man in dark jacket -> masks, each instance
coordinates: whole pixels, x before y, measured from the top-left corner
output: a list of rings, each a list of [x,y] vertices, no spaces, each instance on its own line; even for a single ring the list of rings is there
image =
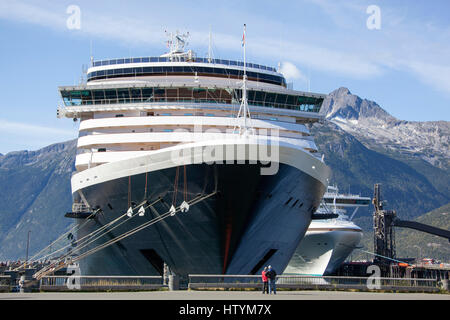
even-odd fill
[[[269,295],[273,291],[274,294],[276,294],[276,278],[277,274],[275,270],[269,265],[266,275],[268,277],[269,289]]]

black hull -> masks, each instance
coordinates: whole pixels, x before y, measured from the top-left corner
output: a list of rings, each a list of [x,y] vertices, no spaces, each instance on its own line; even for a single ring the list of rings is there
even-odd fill
[[[260,164],[186,165],[187,201],[201,194],[207,195],[218,191],[215,195],[193,206],[185,213],[180,212],[139,232],[81,260],[80,264],[83,275],[159,275],[162,271],[162,265],[164,261],[178,275],[196,274],[258,274],[264,266],[271,264],[280,274],[284,270],[310,223],[312,214],[318,206],[325,189],[322,183],[294,167],[280,164],[278,174],[271,176],[260,175]],[[168,211],[173,202],[176,168],[171,168],[110,181],[81,189],[91,207],[101,207],[102,213],[88,223],[78,234],[80,238],[122,215],[127,211],[130,202],[138,204],[147,199],[150,203],[160,198],[164,199],[154,205],[154,211],[147,209],[144,217],[136,216],[96,242],[90,248],[120,235]],[[180,166],[176,207],[184,200],[184,167]]]

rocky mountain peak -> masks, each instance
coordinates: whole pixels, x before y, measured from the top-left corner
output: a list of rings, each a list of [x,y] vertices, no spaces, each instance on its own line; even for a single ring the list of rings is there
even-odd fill
[[[373,149],[383,148],[401,154],[420,159],[440,168],[448,168],[450,156],[450,121],[430,121],[424,122],[399,120],[389,114],[374,101],[363,99],[356,95],[352,94],[348,88],[340,87],[329,94],[325,99],[322,106],[321,114],[325,115],[326,119],[332,122],[348,133],[353,135],[367,146]]]
[[[351,93],[349,89],[345,87],[340,87],[329,94],[323,103],[321,113],[325,114],[326,118],[330,120],[335,118],[345,120],[356,120],[369,119],[386,122],[393,122],[398,121],[383,109],[375,102],[366,99],[362,99],[358,96]]]

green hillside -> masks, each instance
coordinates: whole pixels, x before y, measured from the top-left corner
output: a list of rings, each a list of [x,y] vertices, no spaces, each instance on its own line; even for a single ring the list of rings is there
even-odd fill
[[[381,183],[383,197],[388,203],[388,207],[397,211],[399,218],[409,220],[450,202],[450,194],[441,191],[437,186],[450,185],[450,176],[443,170],[434,167],[426,166],[420,163],[409,161],[401,161],[383,153],[369,149],[354,137],[330,122],[322,124],[315,124],[311,129],[320,152],[324,154],[326,163],[332,170],[331,183],[337,185],[341,192],[351,192],[372,197],[374,184]],[[370,229],[372,224],[372,207],[360,209],[355,220],[363,229]],[[435,175],[440,177],[439,183],[435,185],[432,180]],[[424,174],[426,170],[434,173],[431,177]]]
[[[396,248],[397,258],[433,258],[445,262],[450,263],[450,243],[447,239],[439,237],[415,230],[406,228],[400,228],[396,227],[395,232]],[[418,217],[413,220],[422,223],[442,229],[450,230],[450,203],[447,204]],[[366,230],[364,234],[361,245],[365,251],[373,252],[373,230]],[[359,250],[355,250],[351,258],[352,260],[365,259],[372,259],[373,256]]]
[[[0,214],[0,261],[24,259],[26,255],[27,239],[28,231],[31,231],[30,237],[29,256],[48,245],[74,222],[64,217],[64,213],[70,210],[72,201],[70,186],[70,178],[74,168],[76,140],[52,145],[36,151],[22,151],[9,153],[0,157]]]

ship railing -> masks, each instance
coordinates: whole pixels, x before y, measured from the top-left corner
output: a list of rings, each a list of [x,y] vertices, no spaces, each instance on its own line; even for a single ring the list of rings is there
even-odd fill
[[[104,105],[127,104],[136,103],[140,104],[145,103],[145,104],[152,103],[158,104],[163,103],[200,103],[221,104],[230,105],[239,103],[237,100],[225,99],[197,98],[181,97],[174,97],[148,98],[142,97],[144,98],[122,98],[106,99],[66,101],[64,103],[66,107],[93,106]],[[273,102],[257,101],[253,102],[249,100],[249,105],[254,106],[265,107],[279,109],[284,109],[316,113],[320,112],[320,104],[294,104]]]
[[[108,290],[121,291],[140,290],[138,291],[153,290],[157,290],[168,286],[164,284],[162,276],[120,276],[116,275],[108,276],[91,276],[69,275],[53,275],[49,276],[45,276],[40,279],[40,291],[68,291],[72,290],[93,291],[106,291]]]
[[[378,278],[356,277],[348,277],[288,275],[281,275],[276,277],[276,284],[277,288],[297,290],[334,290],[338,289],[373,290],[424,291],[439,291],[438,283],[436,279],[409,278]],[[260,275],[189,275],[189,283],[188,287],[191,289],[203,290],[214,289],[262,289],[262,280]]]
[[[171,57],[139,57],[135,58],[125,58],[113,59],[101,60],[93,61],[92,66],[93,67],[103,66],[108,65],[127,64],[132,63],[146,63],[153,62],[151,63],[162,62],[170,62],[172,61]],[[185,57],[181,56],[176,58],[179,59],[179,62],[187,62],[204,63],[225,65],[232,66],[238,66],[243,67],[244,63],[241,61],[221,59],[213,59],[197,57],[193,58]],[[277,72],[277,69],[267,66],[254,63],[248,63],[245,65],[249,68],[252,68],[266,70],[273,72]]]

